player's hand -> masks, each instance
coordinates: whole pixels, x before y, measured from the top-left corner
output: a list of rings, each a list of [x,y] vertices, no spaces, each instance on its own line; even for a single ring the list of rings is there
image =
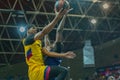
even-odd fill
[[[70,10],[69,8],[65,14],[66,17],[68,13],[74,9],[72,8],[70,8]]]
[[[67,14],[68,13],[74,9],[72,8],[71,8],[67,10]]]
[[[65,53],[65,58],[67,58],[72,59],[76,57],[76,54],[74,53],[75,52],[69,51]]]
[[[67,13],[68,9],[65,9],[61,8],[59,12],[55,12],[56,16],[59,18],[61,18]]]

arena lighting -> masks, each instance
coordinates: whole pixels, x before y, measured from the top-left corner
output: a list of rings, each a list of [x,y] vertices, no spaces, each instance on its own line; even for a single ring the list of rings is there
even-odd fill
[[[97,0],[92,0],[94,3],[99,1]]]
[[[73,80],[71,77],[70,80]]]
[[[24,31],[25,33],[25,27],[21,26],[19,29],[19,31],[23,33]]]
[[[70,66],[66,67],[69,69],[70,69]]]
[[[91,19],[91,23],[94,24],[98,23],[97,22],[96,19]]]
[[[109,7],[110,6],[106,3],[104,3],[103,6],[104,9],[108,9]]]

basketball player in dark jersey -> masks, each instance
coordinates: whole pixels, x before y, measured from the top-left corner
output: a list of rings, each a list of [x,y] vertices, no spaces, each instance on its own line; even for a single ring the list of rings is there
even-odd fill
[[[44,39],[45,47],[50,51],[57,52],[58,53],[62,53],[63,48],[64,46],[62,42],[62,34],[64,26],[65,21],[67,14],[67,12],[63,17],[56,31],[56,38],[53,44],[50,43],[49,36],[47,35],[46,34]],[[51,57],[47,56],[46,58],[45,56],[45,64],[51,66],[60,66],[60,64],[62,61],[62,59],[60,58]],[[68,12],[72,10],[73,9],[69,9],[69,11]],[[52,79],[50,80],[56,80],[54,79],[56,78]],[[64,67],[63,66],[63,68],[64,68]]]

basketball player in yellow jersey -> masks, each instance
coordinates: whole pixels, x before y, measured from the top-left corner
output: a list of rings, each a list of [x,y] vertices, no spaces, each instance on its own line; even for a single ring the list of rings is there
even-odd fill
[[[46,66],[44,65],[43,56],[44,54],[48,56],[55,57],[57,57],[70,58],[70,59],[75,57],[76,55],[72,52],[70,51],[63,54],[59,54],[54,52],[49,52],[46,48],[42,48],[41,40],[44,36],[45,35],[49,33],[56,24],[67,11],[68,10],[60,10],[56,16],[53,20],[53,21],[43,28],[43,30],[39,32],[37,32],[37,30],[34,25],[33,25],[29,27],[27,32],[27,36],[23,41],[23,45],[25,50],[25,54],[26,62],[28,66],[28,72],[29,80],[50,80],[52,78],[56,77],[56,80],[64,80],[67,74],[67,70],[64,68],[57,66]]]

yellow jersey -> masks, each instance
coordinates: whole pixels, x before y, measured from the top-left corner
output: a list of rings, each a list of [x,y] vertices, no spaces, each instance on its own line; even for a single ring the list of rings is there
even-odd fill
[[[27,45],[24,44],[25,40],[24,38],[23,42],[25,53],[26,62],[28,66],[28,72],[29,80],[44,80],[44,75],[45,77],[44,73],[45,75],[45,70],[47,66],[44,65],[43,56],[42,52],[41,51],[42,47],[41,40],[37,40],[31,44]]]

